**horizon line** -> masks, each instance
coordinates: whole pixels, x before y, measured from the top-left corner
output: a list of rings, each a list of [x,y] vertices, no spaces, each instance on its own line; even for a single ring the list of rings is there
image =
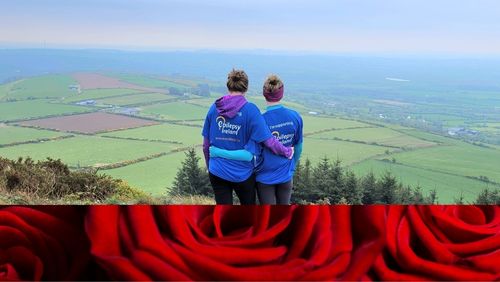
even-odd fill
[[[349,56],[372,57],[433,57],[456,58],[500,58],[500,53],[483,53],[461,52],[445,52],[441,51],[429,52],[414,52],[392,51],[365,52],[355,51],[350,52],[346,51],[328,51],[306,50],[291,50],[275,49],[255,48],[251,49],[239,48],[204,48],[160,47],[150,47],[122,46],[70,45],[48,46],[42,46],[35,44],[0,43],[0,51],[13,50],[35,50],[68,51],[99,51],[120,52],[143,53],[173,53],[177,52],[188,53],[211,53],[234,54],[263,55],[277,55],[300,56]]]

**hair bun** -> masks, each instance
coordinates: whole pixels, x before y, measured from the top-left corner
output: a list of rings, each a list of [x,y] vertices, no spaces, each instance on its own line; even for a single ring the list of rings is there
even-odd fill
[[[233,69],[228,75],[227,86],[229,91],[247,92],[248,88],[248,77],[246,73],[242,70],[237,70]]]
[[[269,84],[274,86],[278,85],[281,81],[278,76],[274,75],[270,75],[268,78],[268,82]]]
[[[235,70],[230,77],[230,78],[233,82],[237,82],[241,81],[247,77],[244,71],[239,70]]]

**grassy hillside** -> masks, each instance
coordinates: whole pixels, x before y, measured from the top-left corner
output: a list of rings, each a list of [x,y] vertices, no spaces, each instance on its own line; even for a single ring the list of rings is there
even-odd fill
[[[0,122],[19,120],[38,118],[49,116],[58,115],[79,113],[92,111],[92,109],[73,105],[63,105],[51,103],[47,101],[39,100],[26,100],[28,101],[8,102],[0,103]]]
[[[68,134],[58,132],[19,127],[3,125],[0,125],[0,147],[17,143],[19,143],[40,140],[51,138],[55,138],[63,136],[68,136]]]
[[[20,80],[4,85],[0,88],[0,101],[8,99],[14,99],[19,100],[31,98],[57,98],[69,96],[76,92],[69,89],[68,85],[77,84],[77,82],[68,75],[46,75],[43,76]]]

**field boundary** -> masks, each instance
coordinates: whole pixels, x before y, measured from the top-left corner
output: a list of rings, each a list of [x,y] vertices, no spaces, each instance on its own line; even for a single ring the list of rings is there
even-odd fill
[[[369,126],[365,126],[361,127],[357,127],[339,128],[332,128],[324,129],[316,131],[305,133],[303,133],[304,138],[305,137],[309,137],[309,136],[323,133],[335,131],[342,130],[362,129],[369,128],[375,128],[377,127]]]
[[[457,177],[465,178],[470,180],[474,180],[481,183],[485,185],[491,185],[500,188],[500,183],[494,181],[486,182],[482,181],[477,178],[473,176],[464,175],[443,171],[433,169],[425,168],[415,165],[410,165],[405,163],[397,162],[397,161],[393,164],[395,164],[406,167],[423,170],[428,171],[435,173],[439,173]],[[473,191],[466,189],[462,189],[464,190],[471,193],[476,194],[481,191]],[[374,159],[375,161],[382,162],[388,162],[383,160],[378,159]]]
[[[31,140],[16,142],[5,144],[0,144],[0,148],[11,147],[20,145],[31,144],[36,144],[46,142],[56,141],[71,138],[75,137],[77,136],[72,134],[70,135],[66,135],[49,138],[41,138],[33,140]]]
[[[0,120],[0,122],[7,124],[16,123],[20,122],[31,121],[41,119],[70,116],[81,114],[85,114],[89,113],[98,112],[99,111],[93,111],[89,110],[89,111],[78,112],[74,112],[56,115],[50,115],[34,117],[22,119],[8,120]],[[87,107],[86,107],[84,108],[91,109]],[[59,104],[57,103],[52,103],[55,104]],[[68,104],[63,104],[66,105]]]
[[[141,141],[158,143],[175,144],[179,145],[183,145],[184,143],[176,141],[167,140],[155,139],[145,139],[141,138],[125,137],[114,136],[106,135],[99,135],[99,137],[113,139],[126,140],[137,141]],[[139,127],[142,128],[144,127]]]
[[[320,137],[314,137],[307,136],[308,138],[316,140],[333,141],[338,141],[354,143],[359,144],[375,146],[390,148],[399,149],[406,151],[408,150],[407,147],[403,147],[388,145],[381,144],[376,142],[369,142],[357,140],[344,139],[336,137],[332,138]]]
[[[85,168],[94,168],[100,170],[109,170],[124,167],[135,164],[147,161],[165,156],[185,151],[193,147],[202,147],[202,145],[197,145],[193,146],[188,146],[175,149],[172,150],[167,152],[162,152],[131,160],[128,160],[100,166],[88,166]],[[69,167],[72,168],[74,167]]]

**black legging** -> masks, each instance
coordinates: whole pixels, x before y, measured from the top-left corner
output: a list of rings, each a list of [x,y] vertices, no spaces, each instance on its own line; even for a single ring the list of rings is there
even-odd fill
[[[233,205],[233,189],[235,192],[242,205],[256,205],[255,179],[255,175],[250,176],[248,179],[242,182],[231,182],[210,173],[209,174],[210,181],[213,188],[216,202],[216,204]]]
[[[257,182],[257,189],[259,201],[260,204],[269,204],[273,205],[276,204],[285,205],[289,205],[293,186],[293,183],[292,180],[281,184],[269,185]]]

